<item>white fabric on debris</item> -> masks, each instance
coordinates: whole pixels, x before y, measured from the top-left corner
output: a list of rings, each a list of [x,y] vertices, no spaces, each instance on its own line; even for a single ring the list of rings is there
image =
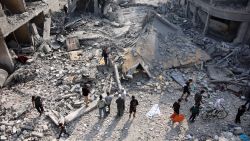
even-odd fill
[[[160,112],[159,105],[158,104],[154,104],[150,110],[146,115],[148,118],[151,118],[158,115],[158,116],[162,114]]]

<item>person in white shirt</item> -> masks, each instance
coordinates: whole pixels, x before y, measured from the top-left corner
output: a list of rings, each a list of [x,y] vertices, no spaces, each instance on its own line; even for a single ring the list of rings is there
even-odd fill
[[[122,90],[121,98],[125,100],[124,101],[126,100],[127,93],[125,89],[123,87]]]

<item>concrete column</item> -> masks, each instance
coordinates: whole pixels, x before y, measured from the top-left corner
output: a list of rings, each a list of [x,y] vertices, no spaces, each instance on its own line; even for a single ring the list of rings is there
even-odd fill
[[[238,30],[237,36],[234,40],[233,42],[236,43],[242,43],[244,40],[246,34],[249,28],[249,23],[247,22],[242,22]]]
[[[190,1],[187,1],[185,12],[185,16],[188,17],[189,10],[190,6]]]
[[[211,14],[207,13],[207,17],[206,20],[203,31],[203,35],[206,35],[208,28],[210,20],[210,15]]]
[[[12,73],[14,70],[14,64],[12,58],[10,54],[7,46],[5,42],[4,38],[2,34],[1,29],[0,30],[0,68],[6,69],[6,71],[9,71],[7,72]]]
[[[99,9],[98,0],[94,0],[94,14],[97,15],[99,14]]]
[[[193,26],[196,26],[197,25],[196,21],[198,12],[198,7],[195,7],[195,11],[194,9],[192,20]]]
[[[247,11],[250,12],[250,0],[249,0],[246,8]]]

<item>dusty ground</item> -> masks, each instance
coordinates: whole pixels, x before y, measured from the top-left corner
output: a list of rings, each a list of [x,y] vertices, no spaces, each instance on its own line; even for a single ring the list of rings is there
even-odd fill
[[[222,132],[230,132],[236,126],[241,126],[245,134],[250,134],[250,127],[249,122],[250,116],[250,112],[246,112],[243,116],[241,125],[234,124],[234,120],[236,113],[238,107],[245,102],[235,95],[235,93],[225,90],[221,90],[215,85],[208,83],[209,78],[207,74],[206,70],[192,66],[184,69],[172,69],[166,70],[159,68],[152,70],[153,78],[148,79],[145,74],[138,74],[131,80],[122,82],[129,95],[126,100],[126,110],[124,116],[120,118],[116,118],[116,103],[117,95],[113,99],[111,109],[111,113],[106,119],[98,119],[98,109],[84,115],[71,123],[67,124],[67,130],[71,135],[68,137],[63,137],[59,140],[67,140],[71,141],[86,140],[116,141],[118,140],[135,141],[139,140],[144,141],[150,141],[167,140],[171,141],[180,140],[205,140],[207,139],[216,140],[215,135],[220,137]],[[111,94],[117,94],[117,86],[114,77],[112,68],[107,68],[99,65],[101,47],[107,46],[111,48],[111,58],[119,64],[122,62],[121,57],[124,52],[122,48],[130,47],[131,41],[135,40],[141,29],[143,18],[149,11],[154,10],[158,3],[158,1],[151,2],[139,0],[138,3],[149,4],[146,6],[135,6],[118,9],[120,16],[117,21],[129,26],[129,30],[125,28],[116,27],[106,20],[92,15],[81,15],[82,19],[79,25],[67,31],[66,36],[74,35],[80,31],[81,39],[80,38],[81,49],[83,52],[82,59],[75,61],[69,59],[67,51],[59,44],[60,48],[49,54],[45,54],[40,52],[33,56],[34,62],[24,65],[17,65],[21,68],[20,75],[25,78],[29,78],[29,80],[1,89],[1,112],[0,121],[3,122],[14,123],[14,125],[1,126],[1,137],[6,136],[10,140],[55,140],[59,133],[58,129],[45,114],[39,117],[37,111],[33,109],[26,111],[31,106],[31,95],[39,95],[43,97],[45,105],[45,111],[54,110],[64,116],[78,108],[73,106],[73,110],[69,105],[74,105],[75,101],[82,101],[80,94],[80,84],[73,81],[71,77],[83,79],[82,75],[94,77],[95,83],[91,86],[94,91],[92,97],[96,97],[104,92],[104,88],[109,81],[109,74],[113,80]],[[171,72],[181,72],[186,80],[190,78],[194,79],[194,88],[188,102],[181,102],[181,111],[188,119],[190,115],[189,109],[194,105],[193,95],[202,88],[206,87],[206,93],[204,96],[204,107],[219,98],[225,98],[224,104],[229,114],[224,120],[215,119],[211,121],[205,121],[198,117],[195,123],[190,123],[186,121],[177,126],[172,124],[169,117],[173,111],[171,105],[182,95],[182,87],[171,78]],[[174,11],[165,11],[165,17],[175,24],[180,26],[187,38],[195,42],[197,36],[200,36],[199,29],[188,28],[191,21],[180,16],[181,10],[178,10],[175,15]],[[130,98],[133,94],[138,99],[139,103],[136,117],[129,119],[128,111]],[[161,115],[149,118],[145,115],[154,104],[159,104]],[[76,93],[77,95],[66,99],[57,101],[56,99],[62,95]],[[34,131],[44,134],[41,138],[36,137],[31,133]],[[15,118],[13,116],[18,114],[21,110],[27,112]],[[226,140],[236,140],[234,136],[226,138]],[[58,37],[52,36],[53,41]],[[70,20],[76,18],[80,15],[77,15]],[[187,137],[192,135],[192,139]]]

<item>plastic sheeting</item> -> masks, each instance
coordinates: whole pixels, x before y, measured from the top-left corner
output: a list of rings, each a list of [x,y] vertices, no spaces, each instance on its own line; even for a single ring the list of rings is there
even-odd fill
[[[158,104],[154,104],[150,110],[146,115],[148,118],[153,118],[155,116],[160,116],[161,114],[160,109]]]

